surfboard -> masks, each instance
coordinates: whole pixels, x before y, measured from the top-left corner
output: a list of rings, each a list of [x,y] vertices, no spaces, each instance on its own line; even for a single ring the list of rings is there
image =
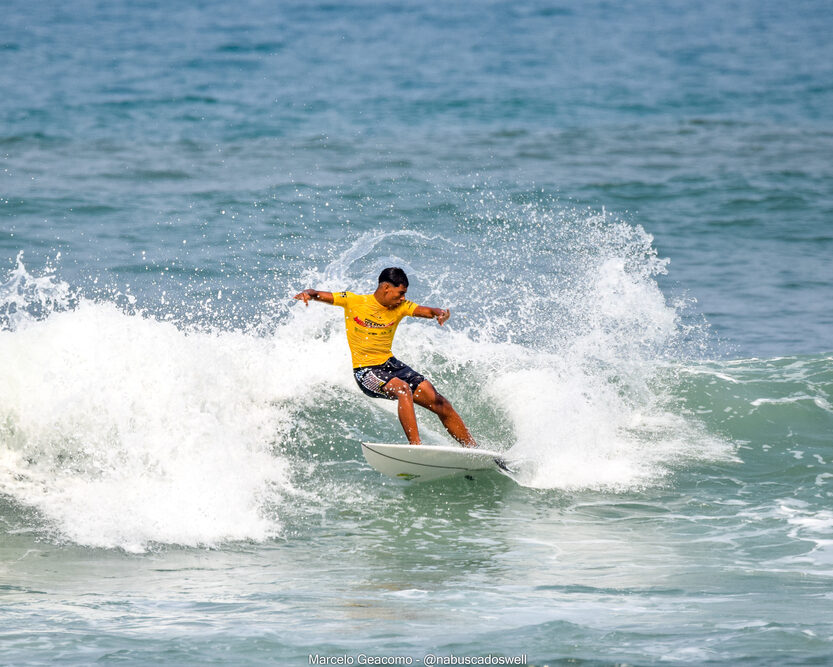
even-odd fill
[[[434,480],[450,476],[488,470],[495,470],[505,474],[511,471],[501,453],[477,448],[468,448],[449,446],[413,445],[362,442],[362,451],[368,463],[379,472],[391,478],[418,482]]]

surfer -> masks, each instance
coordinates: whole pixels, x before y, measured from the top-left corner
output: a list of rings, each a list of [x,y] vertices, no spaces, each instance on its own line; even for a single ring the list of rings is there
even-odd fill
[[[452,437],[467,447],[477,447],[476,442],[451,403],[441,395],[425,377],[394,357],[391,351],[393,338],[400,321],[406,316],[434,319],[442,326],[450,317],[450,310],[417,305],[405,299],[409,282],[402,268],[386,268],[380,274],[377,288],[373,294],[360,295],[345,291],[333,293],[308,288],[293,297],[308,306],[310,299],[343,307],[348,344],[351,352],[354,377],[361,390],[370,397],[394,400],[398,401],[398,416],[410,445],[421,444],[414,407],[414,402],[436,414]]]

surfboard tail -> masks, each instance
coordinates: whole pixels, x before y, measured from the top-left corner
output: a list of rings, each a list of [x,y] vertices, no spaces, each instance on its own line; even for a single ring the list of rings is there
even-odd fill
[[[517,472],[510,467],[504,458],[497,457],[493,459],[495,463],[500,470],[510,474],[514,474]]]

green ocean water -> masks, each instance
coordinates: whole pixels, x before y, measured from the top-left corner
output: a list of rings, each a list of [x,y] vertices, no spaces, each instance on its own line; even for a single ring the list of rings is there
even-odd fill
[[[692,6],[681,3],[261,3],[9,4],[0,33],[0,663],[280,664],[445,663],[516,657],[529,664],[825,664],[831,661],[833,340],[830,304],[833,195],[831,16],[825,3],[738,2]],[[340,310],[290,299],[302,287],[370,292],[381,268],[401,265],[411,277],[409,299],[453,311],[449,324],[403,321],[393,350],[450,398],[482,446],[502,451],[519,469],[515,480],[494,473],[416,485],[386,480],[364,463],[359,441],[403,441],[393,404],[368,399],[354,386]],[[425,442],[450,444],[438,421],[426,413],[418,417]]]

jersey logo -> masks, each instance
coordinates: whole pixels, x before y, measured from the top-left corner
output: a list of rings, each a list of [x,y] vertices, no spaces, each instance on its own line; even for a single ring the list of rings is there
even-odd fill
[[[381,324],[365,320],[363,320],[358,317],[354,317],[353,320],[358,324],[363,327],[368,328],[388,328],[394,325],[396,321],[385,324]]]

